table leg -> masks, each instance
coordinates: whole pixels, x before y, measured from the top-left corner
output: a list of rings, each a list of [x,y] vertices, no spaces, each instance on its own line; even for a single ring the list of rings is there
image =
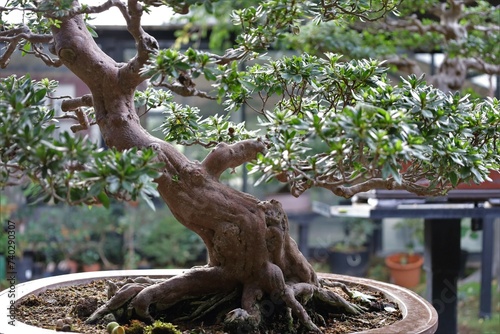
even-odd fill
[[[494,238],[494,217],[485,217],[483,221],[483,234],[481,260],[481,277],[480,300],[479,316],[483,318],[487,318],[491,317],[492,299],[492,295],[491,291],[492,287],[492,277]]]
[[[426,279],[427,283],[427,298],[437,310],[439,316],[437,334],[442,334],[457,333],[457,285],[460,267],[460,253],[461,223],[461,219],[426,219],[424,223],[425,249],[425,257],[424,268],[427,273]]]

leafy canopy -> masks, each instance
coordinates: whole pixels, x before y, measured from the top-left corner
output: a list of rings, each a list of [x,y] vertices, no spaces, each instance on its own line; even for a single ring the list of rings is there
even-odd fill
[[[214,72],[217,79],[215,86],[228,111],[236,110],[242,105],[258,98],[263,106],[258,112],[262,131],[255,133],[243,132],[245,138],[263,133],[269,145],[267,153],[260,156],[250,171],[263,173],[261,181],[285,174],[288,181],[292,183],[296,195],[313,186],[325,187],[343,196],[350,195],[339,188],[344,185],[359,184],[371,180],[390,179],[412,191],[438,193],[450,186],[455,187],[461,182],[485,182],[490,170],[499,168],[498,128],[500,123],[499,103],[497,99],[471,100],[458,94],[446,94],[426,84],[423,77],[409,76],[393,87],[380,60],[353,60],[342,63],[340,55],[328,54],[323,58],[302,54],[251,66],[244,72],[232,67],[218,67]],[[167,118],[162,127],[168,139],[184,143],[186,138],[206,138],[214,144],[222,140],[212,129],[197,125],[209,121],[200,119],[195,109],[185,108],[167,108]],[[264,108],[271,97],[279,98],[273,109]],[[242,134],[239,127],[237,135],[226,137],[224,141],[239,140]],[[184,119],[184,124],[180,127],[170,119]],[[148,70],[162,72],[161,68],[151,65]],[[222,129],[236,128],[228,123]],[[418,184],[425,178],[429,183]]]
[[[226,16],[239,31],[234,45],[226,49],[222,55],[190,48],[182,52],[173,48],[151,52],[149,61],[140,72],[155,88],[136,93],[136,107],[163,107],[165,119],[161,127],[166,140],[186,145],[199,144],[208,148],[220,142],[235,142],[260,136],[269,147],[250,168],[253,173],[262,173],[261,182],[275,178],[292,183],[292,191],[296,196],[312,186],[328,188],[337,195],[349,197],[358,192],[380,187],[405,189],[420,194],[439,194],[462,182],[484,182],[490,170],[499,170],[499,102],[495,99],[472,100],[457,93],[444,93],[426,84],[425,78],[413,75],[404,78],[397,84],[391,83],[381,61],[373,59],[343,61],[340,55],[331,53],[286,55],[275,59],[264,54],[270,46],[279,47],[284,37],[307,28],[306,24],[319,27],[363,21],[374,21],[392,12],[407,15],[409,11],[397,1],[291,1],[279,0],[235,3],[236,10],[226,13],[228,1],[142,1],[144,11],[152,11],[158,6],[169,6],[182,16],[197,5],[196,11],[212,13],[216,17]],[[47,80],[36,82],[25,76],[1,78],[0,109],[3,127],[0,145],[2,186],[27,178],[39,185],[35,189],[43,191],[45,200],[66,201],[73,203],[108,202],[108,196],[148,199],[157,193],[151,179],[160,176],[153,152],[149,150],[106,151],[98,149],[83,138],[57,132],[54,122],[54,111],[44,103],[46,98],[52,98],[55,82]],[[81,5],[68,0],[39,2],[15,0],[0,8],[0,41],[7,45],[0,57],[0,66],[6,66],[15,48],[38,57],[48,65],[60,65],[57,59],[49,58],[40,45],[50,42],[51,27],[60,25],[61,20],[78,15],[98,14],[116,6],[129,15],[134,15],[122,9],[138,4],[132,0],[126,4],[111,0],[100,6]],[[183,95],[215,99],[222,105],[223,114],[204,118],[197,108],[175,103],[164,88]],[[230,114],[243,105],[251,106],[259,115],[260,132],[230,121]],[[5,13],[23,10],[24,23],[7,24]],[[200,77],[212,83],[213,91],[201,92],[195,88]],[[237,62],[254,59],[254,64],[242,69]],[[133,35],[137,31],[129,19],[129,29]],[[86,117],[92,119],[92,108],[85,110]],[[214,28],[215,36],[221,37],[221,28]],[[487,48],[480,48],[478,52],[489,52]]]
[[[35,81],[28,75],[19,78],[12,76],[0,80],[0,114],[2,121],[0,127],[0,155],[1,159],[0,182],[1,186],[20,184],[31,180],[30,195],[37,197],[41,200],[77,204],[101,203],[109,206],[109,196],[134,200],[140,197],[150,203],[150,196],[157,196],[156,186],[151,180],[159,175],[159,164],[154,162],[153,150],[142,150],[139,155],[136,149],[121,152],[100,149],[84,137],[73,136],[68,132],[59,132],[54,117],[54,109],[49,107],[44,101],[56,88],[56,82],[47,80]]]

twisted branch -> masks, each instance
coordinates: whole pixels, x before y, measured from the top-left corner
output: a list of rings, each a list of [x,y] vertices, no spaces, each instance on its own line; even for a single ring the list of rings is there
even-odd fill
[[[476,70],[489,75],[500,75],[500,65],[496,65],[488,63],[487,63],[483,60],[479,58],[466,58],[468,59],[464,59],[464,63],[467,67],[468,68]]]
[[[211,151],[203,161],[202,164],[210,175],[218,179],[224,171],[230,168],[234,168],[239,166],[246,162],[249,162],[255,159],[258,153],[262,153],[265,149],[265,144],[260,140],[246,140],[230,145],[223,143],[218,144],[215,149]]]
[[[75,110],[80,107],[92,107],[93,105],[92,96],[91,94],[87,94],[77,98],[68,99],[61,102],[61,110],[64,112]]]
[[[10,61],[12,55],[20,43],[23,39],[32,43],[32,45],[44,43],[50,43],[52,40],[52,35],[46,34],[35,34],[26,26],[24,25],[18,28],[1,32],[0,33],[0,42],[6,43],[7,45],[3,54],[0,58],[0,68],[6,68]],[[52,66],[59,66],[62,64],[54,60],[53,62],[50,61],[45,64]],[[40,58],[45,61],[46,58],[42,57],[43,53],[39,52]],[[35,54],[37,51],[35,49]]]
[[[133,88],[145,79],[140,75],[140,71],[144,65],[148,62],[150,55],[157,51],[159,49],[159,45],[155,38],[144,31],[141,24],[141,20],[143,12],[142,5],[136,0],[128,0],[128,7],[123,3],[116,1],[116,5],[119,9],[125,19],[127,25],[127,29],[135,40],[136,44],[137,53],[126,65],[120,69],[120,75],[123,75],[122,82],[127,83]],[[136,80],[131,80],[132,77]]]
[[[79,131],[86,130],[92,125],[97,124],[94,122],[89,122],[88,116],[85,112],[81,107],[93,107],[92,94],[86,94],[81,97],[77,98],[70,99],[64,100],[61,104],[61,110],[64,112],[68,112],[73,111],[76,116],[68,115],[67,118],[72,118],[78,121],[78,124],[73,125],[69,128],[75,133]]]
[[[187,97],[192,96],[196,96],[212,100],[216,100],[217,98],[209,95],[206,91],[201,91],[195,88],[190,86],[186,86],[178,83],[171,83],[163,82],[163,83],[156,85],[159,86],[164,87],[181,96]]]

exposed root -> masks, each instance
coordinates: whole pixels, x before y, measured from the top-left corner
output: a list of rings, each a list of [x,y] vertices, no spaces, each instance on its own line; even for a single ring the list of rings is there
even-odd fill
[[[324,324],[323,315],[315,310],[316,303],[331,310],[341,310],[346,313],[357,314],[364,312],[364,308],[349,302],[329,288],[340,287],[350,299],[354,294],[343,284],[326,280],[319,282],[314,271],[290,237],[288,220],[280,203],[274,200],[261,202],[245,197],[249,205],[256,205],[250,215],[238,215],[233,222],[214,225],[214,229],[212,253],[218,265],[193,268],[182,275],[177,276],[161,281],[142,278],[109,286],[109,291],[113,296],[86,321],[94,322],[107,313],[112,313],[123,319],[128,320],[132,317],[147,322],[151,322],[158,317],[181,321],[204,321],[215,317],[222,321],[222,315],[227,313],[224,323],[230,333],[244,331],[248,333],[263,331],[274,326],[279,326],[274,332],[301,333],[322,333],[316,323]],[[186,307],[185,313],[178,313],[176,308]],[[231,209],[224,207],[224,212]],[[255,254],[249,251],[250,247]]]
[[[231,333],[241,332],[250,333],[259,333],[273,326],[280,326],[276,330],[290,333],[321,333],[319,326],[325,326],[324,316],[329,313],[315,311],[318,302],[329,307],[331,312],[343,312],[351,314],[360,314],[366,310],[361,306],[351,303],[329,288],[334,287],[341,288],[350,299],[354,293],[341,283],[323,279],[320,285],[305,283],[294,283],[286,284],[281,291],[264,292],[255,283],[239,289],[235,284],[210,285],[210,278],[217,268],[201,267],[183,275],[164,280],[152,280],[145,278],[130,279],[116,283],[108,282],[108,292],[115,292],[109,301],[94,312],[85,322],[96,323],[108,313],[125,315],[127,321],[136,318],[151,323],[155,317],[166,318],[175,323],[203,323],[215,319],[218,323],[223,321],[225,330]],[[229,311],[231,305],[242,305]],[[231,290],[222,287],[231,286]],[[207,281],[200,280],[203,276]]]
[[[230,305],[232,301],[237,299],[240,293],[239,289],[235,289],[234,291],[229,294],[218,294],[214,296],[211,296],[208,300],[204,300],[200,302],[197,302],[198,306],[191,314],[181,317],[176,318],[173,322],[199,321],[201,320],[212,312],[226,304]]]
[[[359,314],[364,312],[367,310],[362,307],[358,305],[351,303],[347,301],[339,295],[330,290],[322,288],[316,288],[315,297],[324,302],[334,307],[338,307],[342,308],[346,312],[352,314]]]
[[[132,282],[127,284],[120,288],[108,302],[97,309],[85,322],[88,324],[92,324],[96,323],[105,315],[119,309],[126,304],[131,300],[141,291],[148,285],[141,283]],[[115,288],[115,285],[107,285],[110,287]]]
[[[341,288],[345,294],[346,293],[351,299],[353,296],[353,294],[351,290],[349,290],[345,284],[337,281],[333,281],[328,279],[321,279],[319,283],[323,286],[334,288]]]

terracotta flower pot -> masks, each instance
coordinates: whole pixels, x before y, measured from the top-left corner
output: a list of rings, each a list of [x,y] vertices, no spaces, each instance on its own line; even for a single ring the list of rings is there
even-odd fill
[[[82,270],[85,272],[89,272],[98,271],[102,268],[101,267],[100,263],[94,263],[90,264],[83,264],[82,266]]]
[[[410,255],[403,253],[397,253],[386,257],[385,262],[386,266],[390,269],[391,279],[393,283],[403,287],[410,288],[417,286],[420,283],[421,269],[424,261],[422,256],[415,254]]]
[[[17,209],[17,204],[2,204],[4,205],[0,205],[0,214],[8,216]]]
[[[78,272],[78,267],[79,265],[77,261],[69,259],[67,259],[58,264],[59,269],[69,271],[69,273],[74,273]]]
[[[415,293],[399,286],[363,278],[331,274],[318,274],[320,278],[329,278],[347,284],[363,285],[383,294],[390,300],[397,303],[403,315],[403,319],[391,325],[361,332],[367,334],[391,334],[400,333],[431,334],[435,333],[438,323],[438,316],[436,311],[430,303]],[[49,289],[66,286],[82,285],[97,279],[116,278],[147,276],[155,278],[164,278],[182,274],[185,270],[126,270],[106,271],[71,274],[44,278],[20,284],[15,286],[16,296],[16,302],[32,294],[39,294]],[[19,321],[14,321],[15,327],[7,324],[16,316],[10,312],[9,307],[13,299],[9,294],[9,289],[0,292],[0,323],[7,325],[2,326],[2,334],[17,334],[21,333],[38,334],[53,334],[55,331],[27,325]]]

